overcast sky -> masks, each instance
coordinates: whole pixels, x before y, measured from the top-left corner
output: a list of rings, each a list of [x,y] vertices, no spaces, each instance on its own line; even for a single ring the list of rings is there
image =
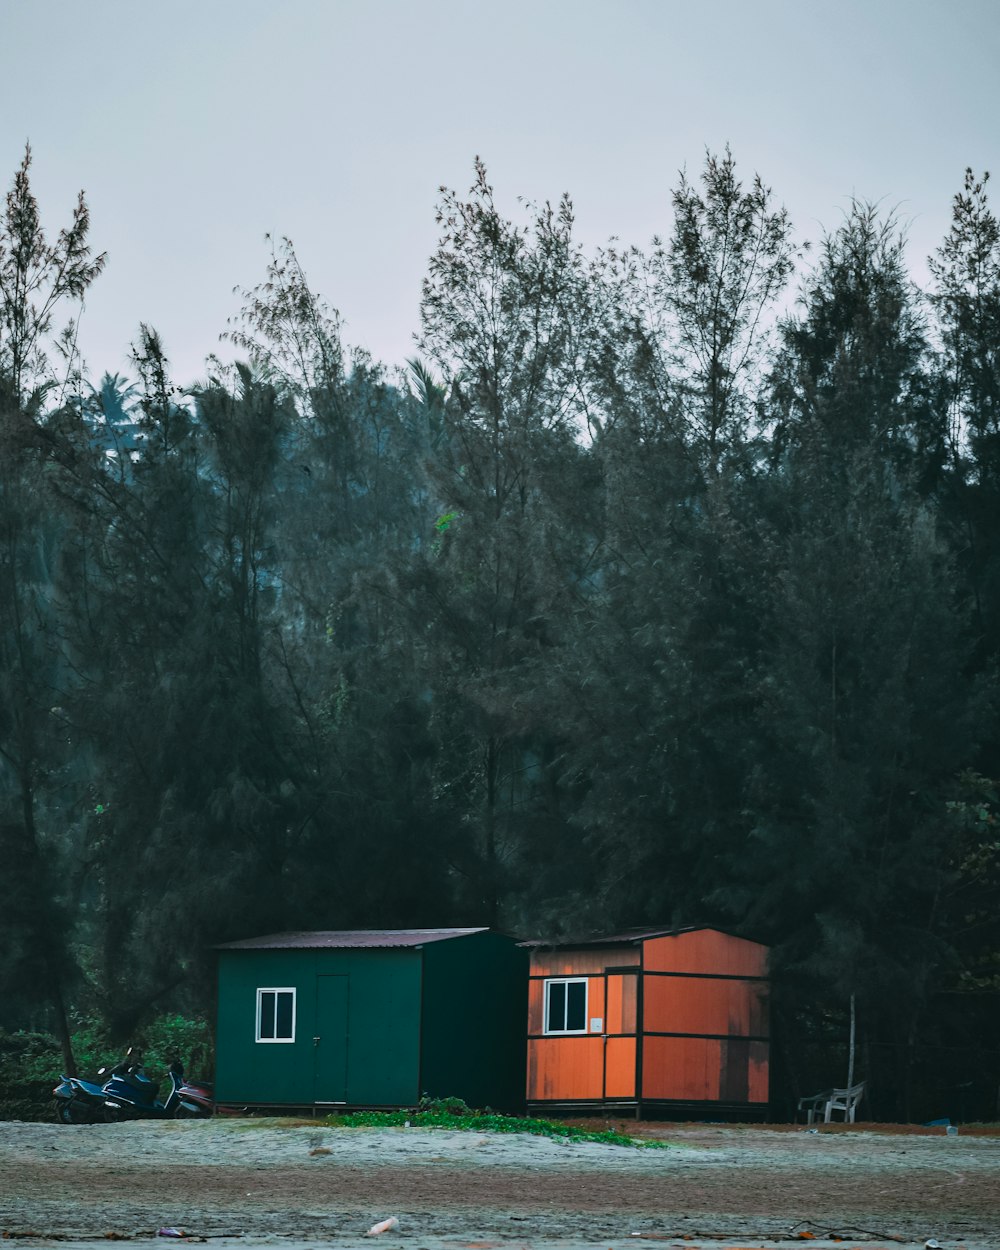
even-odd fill
[[[29,139],[34,157],[32,181],[51,234],[67,223],[77,190],[88,194],[94,249],[108,251],[108,267],[88,296],[80,339],[91,375],[130,371],[127,352],[141,320],[159,328],[179,382],[195,381],[239,300],[232,288],[254,286],[265,274],[267,232],[291,237],[311,284],[346,318],[345,339],[392,365],[413,354],[422,275],[435,244],[434,208],[439,185],[468,189],[475,155],[483,156],[502,208],[517,215],[517,197],[551,201],[567,190],[575,201],[579,239],[590,249],[613,235],[639,245],[670,229],[670,193],[682,166],[696,174],[706,151],[730,145],[742,175],[758,172],[788,208],[802,239],[836,226],[852,194],[896,207],[909,226],[911,267],[918,279],[948,227],[951,203],[967,165],[1000,173],[1000,4],[995,0],[700,0],[293,0],[0,0],[0,180],[7,189]]]

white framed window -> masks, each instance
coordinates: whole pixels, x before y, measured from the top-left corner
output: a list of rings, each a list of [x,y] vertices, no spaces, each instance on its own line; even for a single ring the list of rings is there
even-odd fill
[[[262,1043],[289,1043],[295,1041],[296,1009],[296,990],[292,987],[264,987],[257,990],[256,1018],[256,1041]]]
[[[544,984],[544,1034],[583,1034],[587,1032],[587,978],[561,978],[546,980]]]

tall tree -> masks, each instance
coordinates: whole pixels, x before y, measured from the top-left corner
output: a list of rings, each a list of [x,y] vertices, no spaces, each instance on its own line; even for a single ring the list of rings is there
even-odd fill
[[[81,190],[69,226],[61,230],[54,245],[48,242],[42,226],[38,204],[30,185],[31,149],[26,145],[24,158],[15,175],[0,222],[0,366],[19,402],[27,391],[52,378],[48,353],[53,320],[57,307],[67,300],[82,300],[87,289],[104,268],[106,257],[104,252],[93,258],[89,244],[89,210]],[[72,323],[62,337],[64,342],[72,341]]]
[[[762,335],[762,321],[785,286],[795,264],[788,213],[772,204],[771,191],[756,174],[748,191],[736,178],[735,162],[728,147],[722,157],[707,154],[700,193],[684,175],[673,195],[674,229],[667,249],[657,248],[651,260],[661,296],[672,315],[677,333],[679,379],[684,389],[689,429],[701,447],[709,474],[717,472],[721,457],[739,447],[747,435],[753,412],[747,384],[752,382]]]
[[[606,249],[598,260],[597,273],[602,291],[596,352],[591,353],[599,409],[613,420],[623,398],[642,413],[643,429],[672,431],[705,476],[715,476],[726,458],[738,457],[752,429],[756,383],[772,310],[791,275],[796,255],[787,211],[773,204],[771,191],[756,174],[748,190],[737,177],[735,160],[728,148],[721,157],[708,152],[698,188],[683,172],[672,197],[673,225],[669,239],[653,238],[651,251]]]
[[[593,267],[585,382],[595,436],[589,452],[602,486],[589,504],[600,540],[573,652],[579,665],[563,706],[578,706],[581,729],[572,750],[583,798],[577,817],[597,862],[617,867],[588,886],[588,902],[599,892],[608,923],[704,919],[715,860],[729,829],[739,824],[741,750],[750,710],[743,680],[758,632],[751,604],[761,564],[756,540],[753,407],[767,320],[792,267],[790,224],[758,176],[746,191],[728,150],[722,158],[707,156],[699,189],[684,176],[673,196],[674,224],[670,238],[654,240],[652,251],[607,249]]]
[[[288,240],[273,252],[266,281],[247,293],[232,335],[295,409],[277,480],[278,502],[275,536],[282,560],[276,630],[272,638],[272,677],[287,701],[303,772],[296,784],[306,812],[294,860],[300,908],[326,926],[334,915],[346,924],[435,923],[450,892],[450,876],[440,857],[453,824],[436,809],[428,737],[428,707],[417,657],[420,649],[403,611],[399,573],[409,562],[429,505],[423,461],[434,435],[424,415],[363,352],[344,349],[338,316],[312,290]],[[383,848],[379,857],[370,854],[373,843]]]
[[[996,447],[1000,444],[1000,225],[990,206],[988,194],[989,173],[977,179],[970,168],[966,170],[963,189],[954,197],[951,229],[929,265],[936,284],[931,299],[940,323],[953,415],[952,438],[954,450],[961,454],[966,443],[975,463],[985,472],[995,476],[1000,460]]]
[[[824,237],[816,266],[801,296],[803,314],[786,318],[782,330],[784,345],[773,378],[774,448],[780,452],[790,442],[843,450],[840,473],[846,473],[852,450],[861,446],[894,462],[901,471],[916,470],[922,490],[935,483],[942,464],[946,434],[944,410],[928,375],[926,326],[905,266],[905,238],[893,213],[883,216],[876,206],[854,200],[841,226]]]
[[[989,204],[987,173],[978,179],[967,169],[962,191],[954,197],[952,228],[929,264],[935,283],[930,298],[940,336],[941,364],[949,406],[951,462],[944,500],[961,566],[971,592],[979,641],[978,661],[981,666],[994,662],[997,652],[997,627],[1000,620],[1000,568],[997,520],[1000,510],[1000,225]]]
[[[427,500],[421,563],[410,588],[417,618],[434,645],[429,672],[443,784],[462,795],[468,836],[464,866],[471,896],[484,919],[495,921],[524,863],[535,821],[559,825],[550,803],[557,750],[539,704],[586,539],[575,495],[584,455],[575,437],[580,424],[579,362],[586,305],[585,271],[572,237],[573,215],[570,201],[530,208],[529,223],[518,227],[500,214],[483,163],[476,160],[474,181],[467,198],[443,188],[436,214],[441,235],[422,289],[420,349],[444,378],[443,435],[430,465],[436,500]],[[530,786],[531,777],[548,779],[545,785]]]
[[[75,1070],[67,1023],[66,979],[71,965],[59,903],[58,838],[42,817],[47,782],[55,767],[52,709],[65,676],[57,618],[55,580],[68,525],[56,485],[65,451],[61,430],[46,422],[41,401],[53,378],[48,361],[53,318],[60,303],[81,297],[103,268],[104,256],[91,259],[88,241],[89,215],[81,192],[70,224],[52,245],[46,241],[29,178],[31,154],[27,147],[0,217],[0,686],[0,825],[4,834],[0,853],[13,868],[4,878],[14,897],[8,898],[2,911],[16,919],[11,972],[35,997],[49,1002],[68,1071]]]
[[[805,285],[802,316],[786,321],[775,378],[777,459],[769,486],[766,540],[769,576],[760,605],[768,639],[751,674],[760,706],[753,763],[744,794],[751,817],[744,846],[733,848],[718,897],[776,941],[783,959],[846,1003],[854,994],[870,1039],[893,1047],[895,1072],[905,1076],[932,979],[945,953],[935,922],[935,903],[948,875],[948,849],[941,822],[942,799],[975,748],[974,695],[967,678],[968,639],[955,603],[952,567],[925,492],[942,441],[943,421],[927,373],[926,343],[895,227],[867,206],[855,205],[844,225],[824,242],[818,266]],[[909,1111],[905,1086],[895,1111]],[[892,1086],[889,1065],[883,1070],[883,1090]]]

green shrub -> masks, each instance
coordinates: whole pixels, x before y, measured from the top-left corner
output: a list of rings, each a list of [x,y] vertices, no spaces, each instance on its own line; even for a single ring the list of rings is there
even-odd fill
[[[419,1112],[434,1113],[440,1113],[450,1116],[467,1116],[475,1113],[464,1100],[456,1096],[444,1098],[436,1098],[424,1093],[421,1098],[418,1107]]]
[[[459,1098],[432,1099],[424,1095],[416,1111],[381,1112],[368,1111],[329,1115],[326,1121],[331,1127],[400,1127],[407,1124],[416,1128],[448,1128],[453,1130],[488,1131],[507,1133],[525,1133],[542,1136],[635,1147],[665,1148],[667,1144],[659,1141],[633,1138],[613,1130],[592,1131],[544,1119],[506,1115],[486,1110],[472,1110]]]
[[[174,1014],[157,1017],[137,1034],[135,1043],[141,1048],[148,1073],[156,1078],[164,1074],[174,1060],[179,1060],[189,1076],[210,1078],[214,1068],[212,1038],[205,1019],[191,1019]]]
[[[0,1119],[33,1120],[51,1118],[51,1091],[60,1073],[61,1055],[55,1039],[45,1033],[20,1031],[10,1032],[0,1029]]]

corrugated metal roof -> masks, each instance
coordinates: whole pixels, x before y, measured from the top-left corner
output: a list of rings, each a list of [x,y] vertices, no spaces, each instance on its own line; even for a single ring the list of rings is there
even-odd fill
[[[322,948],[335,949],[358,948],[409,948],[486,931],[486,928],[449,928],[441,929],[314,931],[285,932],[220,944],[215,948],[222,950],[251,949],[301,949]]]
[[[633,945],[647,939],[665,936],[673,936],[711,926],[688,926],[633,929],[611,935],[588,935],[576,938],[542,939],[533,939],[524,941],[519,944],[524,947],[554,949],[624,945]]]

